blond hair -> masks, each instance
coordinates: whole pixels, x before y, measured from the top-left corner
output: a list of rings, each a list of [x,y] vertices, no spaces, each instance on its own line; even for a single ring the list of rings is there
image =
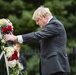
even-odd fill
[[[43,7],[45,6],[41,6],[37,8],[34,13],[32,18],[33,20],[38,19],[39,19],[43,16],[45,15],[46,16],[52,16],[52,14],[49,9],[50,8]]]

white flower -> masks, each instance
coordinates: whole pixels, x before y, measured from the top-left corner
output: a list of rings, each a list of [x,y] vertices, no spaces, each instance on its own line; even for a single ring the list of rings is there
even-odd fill
[[[23,70],[23,66],[19,61],[18,63],[19,69],[22,70]]]
[[[9,57],[7,58],[11,57],[14,52],[15,51],[13,47],[9,46],[11,47],[5,47],[4,49],[6,53],[6,57]]]
[[[6,43],[4,39],[1,40],[2,43]]]
[[[5,19],[0,19],[0,27],[4,25],[8,25],[8,21]]]
[[[16,60],[11,60],[13,61],[7,61],[7,65],[11,68],[16,66],[17,62]]]

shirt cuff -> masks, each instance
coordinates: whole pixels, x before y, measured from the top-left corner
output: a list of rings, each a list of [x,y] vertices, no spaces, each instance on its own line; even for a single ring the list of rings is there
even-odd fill
[[[23,43],[23,40],[22,35],[19,35],[17,36],[18,40],[19,43]]]

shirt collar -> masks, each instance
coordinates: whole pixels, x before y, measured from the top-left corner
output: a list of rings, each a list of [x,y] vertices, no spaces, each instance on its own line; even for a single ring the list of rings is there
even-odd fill
[[[50,19],[49,17],[47,24],[48,24],[51,19],[53,18],[53,15]]]

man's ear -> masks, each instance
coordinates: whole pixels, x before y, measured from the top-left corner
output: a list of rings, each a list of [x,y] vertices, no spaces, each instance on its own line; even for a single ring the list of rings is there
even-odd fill
[[[42,16],[45,18],[47,18],[47,16],[45,15]]]
[[[47,18],[45,17],[47,16],[43,15],[44,18]]]

